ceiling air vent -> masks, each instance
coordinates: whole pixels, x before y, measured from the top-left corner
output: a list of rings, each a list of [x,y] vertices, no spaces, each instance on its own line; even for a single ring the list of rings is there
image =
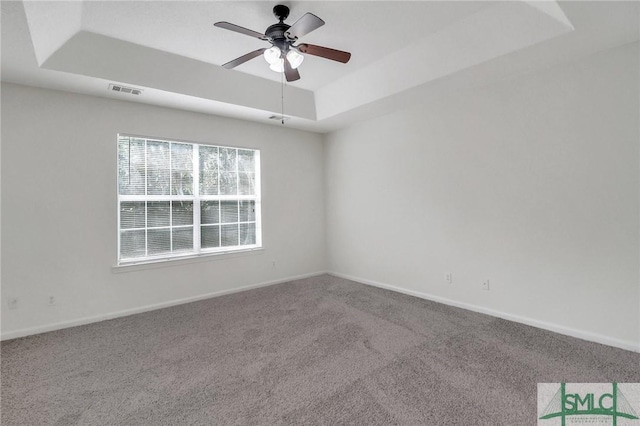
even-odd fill
[[[270,120],[281,121],[286,121],[290,119],[291,117],[279,115],[273,115],[267,118]]]
[[[109,90],[112,91],[124,93],[128,94],[139,95],[142,93],[142,89],[133,88],[115,84],[110,84],[109,86]]]

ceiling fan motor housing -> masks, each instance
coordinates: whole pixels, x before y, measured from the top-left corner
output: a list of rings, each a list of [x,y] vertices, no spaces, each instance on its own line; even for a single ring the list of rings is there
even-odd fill
[[[288,49],[290,42],[286,35],[286,31],[291,27],[284,23],[280,22],[269,26],[265,32],[266,36],[270,42],[279,48],[284,51]]]
[[[289,50],[291,43],[296,40],[289,38],[286,33],[291,26],[282,22],[288,18],[290,9],[284,5],[276,5],[273,9],[273,14],[279,21],[279,22],[268,27],[265,33],[266,36],[269,41],[283,52],[285,53]]]

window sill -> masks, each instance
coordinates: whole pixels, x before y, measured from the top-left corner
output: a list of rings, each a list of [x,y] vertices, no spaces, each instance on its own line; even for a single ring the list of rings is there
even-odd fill
[[[209,253],[171,258],[144,261],[136,263],[134,262],[126,264],[112,266],[112,273],[122,273],[150,269],[204,262],[222,260],[250,255],[262,254],[264,247],[257,247],[248,249],[223,252]]]

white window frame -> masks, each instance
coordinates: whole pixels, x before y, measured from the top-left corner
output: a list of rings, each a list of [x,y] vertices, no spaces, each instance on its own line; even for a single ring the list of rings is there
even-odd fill
[[[125,133],[119,133],[116,138],[116,180],[117,206],[117,265],[121,266],[145,264],[234,253],[262,249],[261,202],[261,183],[260,150],[255,148],[219,145],[157,137],[143,136]],[[193,196],[175,195],[120,195],[118,176],[119,165],[118,148],[119,142],[121,137],[125,137],[155,141],[193,145]],[[143,257],[121,259],[121,220],[120,215],[122,202],[141,202],[143,201],[149,202],[158,201],[188,201],[193,202],[193,224],[173,226],[171,216],[172,208],[169,209],[170,213],[169,226],[157,227],[161,229],[167,228],[171,230],[176,227],[183,228],[193,227],[193,251],[163,253],[158,255],[147,255]],[[200,195],[200,171],[199,150],[200,146],[253,151],[255,168],[254,195]],[[255,244],[206,248],[201,248],[201,227],[208,224],[201,224],[201,201],[225,201],[227,200],[250,201],[255,201]],[[219,207],[219,221],[217,225],[221,228],[224,224],[221,219],[222,211]],[[145,216],[145,228],[129,228],[126,230],[155,229],[147,227]],[[243,222],[237,221],[238,228],[243,223],[253,223],[253,221]],[[147,175],[145,172],[145,192],[147,187],[146,183]],[[238,161],[236,161],[236,173],[238,173]],[[169,189],[171,186],[171,173],[169,173],[170,179]],[[218,168],[218,177],[220,174],[220,168]]]

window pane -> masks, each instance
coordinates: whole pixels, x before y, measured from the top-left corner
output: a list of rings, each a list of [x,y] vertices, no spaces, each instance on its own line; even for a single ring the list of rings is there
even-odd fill
[[[200,181],[199,179],[200,187],[200,195],[218,195],[218,147],[203,146],[199,146]]]
[[[119,194],[126,195],[145,195],[145,141],[140,139],[124,137],[119,139],[118,146],[118,178]]]
[[[220,195],[237,195],[237,185],[238,173],[234,172],[221,171],[220,176]]]
[[[239,173],[239,189],[238,193],[241,195],[254,195],[255,191],[255,175],[252,173]]]
[[[152,227],[169,226],[170,210],[170,201],[163,201],[161,202],[147,202],[147,226]]]
[[[239,244],[238,231],[238,225],[221,225],[221,246],[236,246]]]
[[[189,201],[172,201],[172,226],[189,225],[193,225],[193,202]]]
[[[237,195],[237,150],[233,148],[219,148],[220,164],[220,194],[225,195]]]
[[[220,247],[220,229],[219,225],[215,225],[211,226],[201,226],[201,247],[205,248]]]
[[[201,201],[201,223],[206,224],[219,223],[219,201]]]
[[[229,223],[238,222],[238,201],[221,201],[221,223]]]
[[[240,222],[244,222],[255,221],[255,201],[241,200],[239,203],[239,218]]]
[[[193,195],[193,145],[180,143],[171,143],[171,169],[172,195]]]
[[[225,171],[236,172],[237,170],[237,149],[233,148],[219,148],[220,163],[220,167],[221,171]]]
[[[125,259],[145,256],[145,230],[136,230],[134,231],[121,231],[120,236],[120,250],[121,258]]]
[[[122,202],[120,209],[120,229],[137,228],[145,228],[145,202]]]
[[[172,242],[173,246],[172,248],[174,252],[178,251],[193,250],[193,228],[191,227],[189,228],[180,228],[172,230]]]
[[[151,255],[164,253],[172,251],[171,250],[170,233],[170,229],[156,229],[152,230],[148,230],[148,254]]]
[[[147,195],[169,195],[170,171],[169,156],[169,142],[147,141]]]
[[[240,245],[251,245],[256,243],[255,227],[255,223],[249,223],[247,224],[240,224]]]
[[[238,150],[238,170],[241,172],[255,172],[254,155],[254,151],[248,150]]]

